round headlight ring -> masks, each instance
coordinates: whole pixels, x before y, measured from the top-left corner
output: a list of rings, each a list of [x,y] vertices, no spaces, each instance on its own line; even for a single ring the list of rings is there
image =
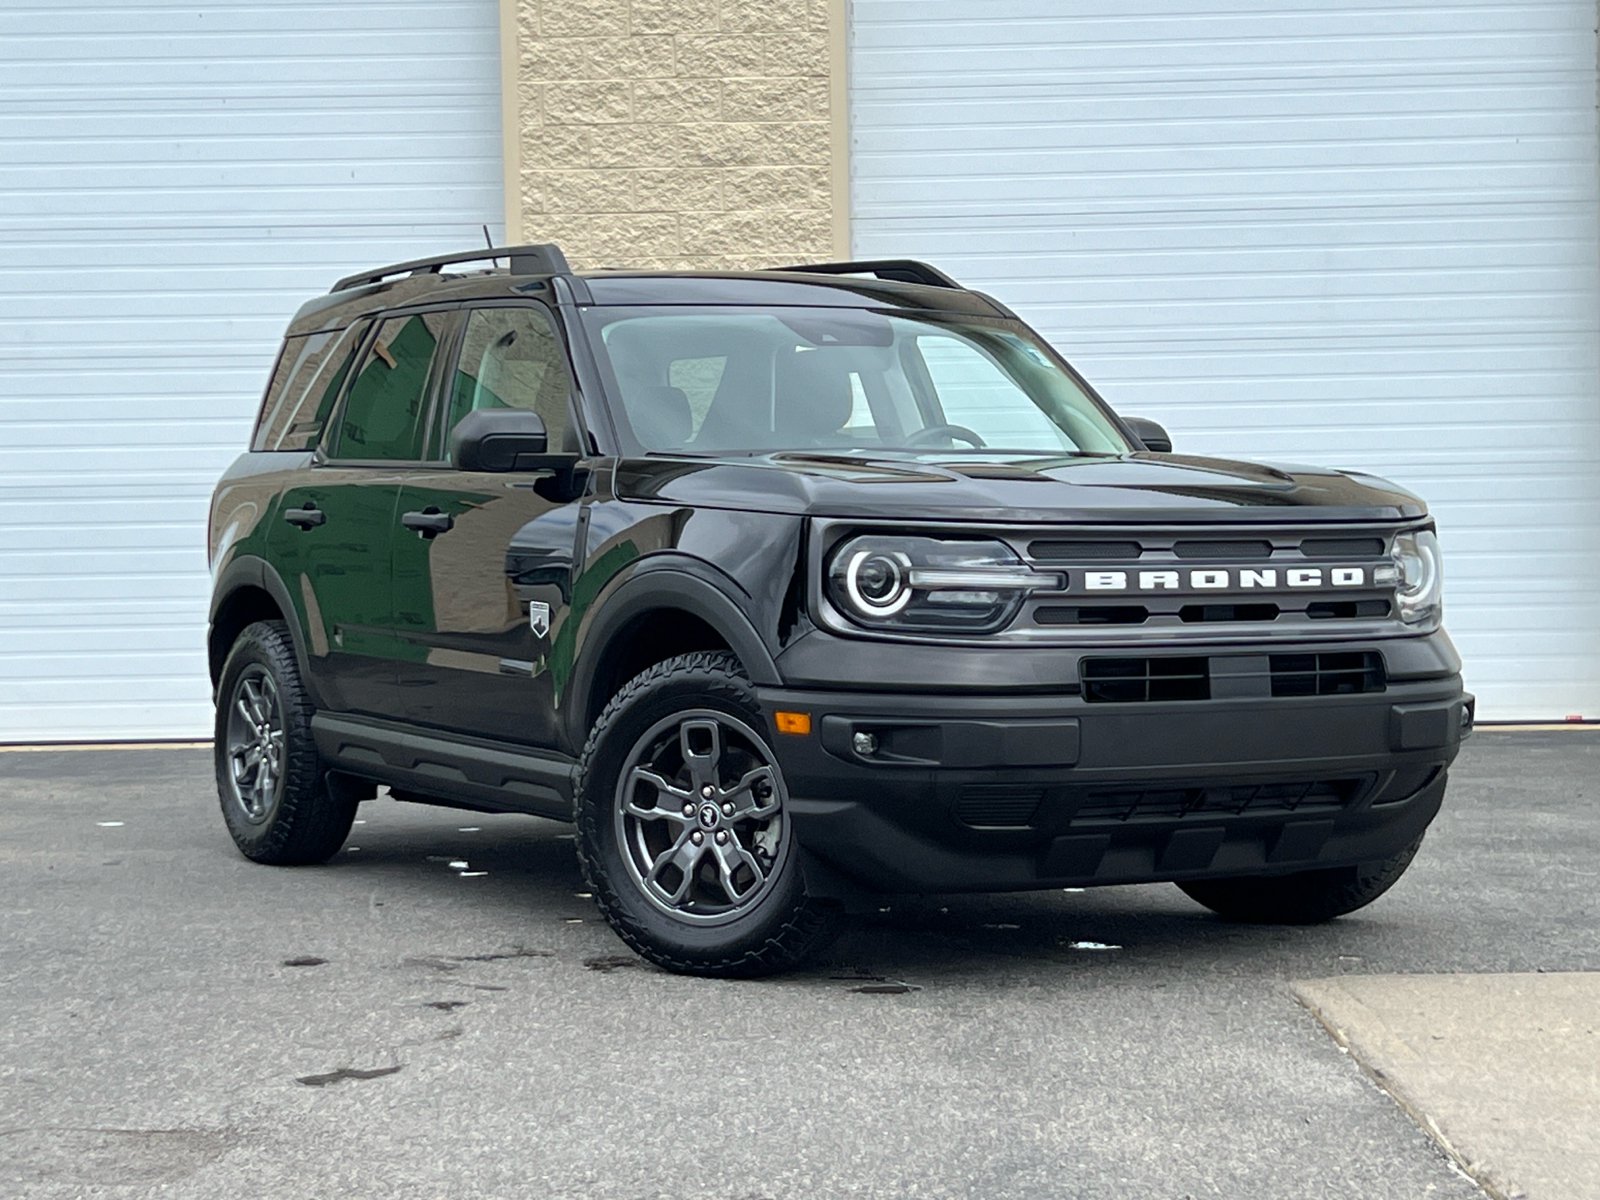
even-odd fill
[[[1417,624],[1435,617],[1439,612],[1442,587],[1442,565],[1436,534],[1429,528],[1398,535],[1393,545],[1391,555],[1398,577],[1395,595],[1401,618],[1406,623]]]
[[[852,555],[846,567],[844,578],[846,594],[861,615],[876,618],[888,617],[900,612],[910,601],[913,592],[909,583],[910,559],[905,553],[861,550]]]

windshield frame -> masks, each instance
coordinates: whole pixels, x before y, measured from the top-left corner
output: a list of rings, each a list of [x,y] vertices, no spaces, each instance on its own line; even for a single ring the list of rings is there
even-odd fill
[[[622,457],[695,458],[748,458],[815,453],[831,456],[890,457],[907,461],[952,456],[964,458],[1113,457],[1138,452],[1138,440],[1099,393],[1048,341],[1017,317],[883,306],[849,306],[814,305],[634,303],[580,306],[578,314],[584,340],[601,385],[606,413]],[[1081,395],[1090,410],[1107,427],[1101,432],[1122,443],[1121,449],[1095,450],[1032,447],[951,445],[947,446],[785,446],[733,448],[699,448],[691,446],[653,449],[643,444],[634,433],[602,329],[622,316],[763,315],[779,318],[808,314],[836,318],[851,312],[870,313],[883,318],[896,318],[948,331],[974,348],[1037,406],[1033,394],[980,343],[962,336],[968,330],[1010,335],[1042,360],[1041,366],[1058,370]],[[1056,422],[1041,405],[1038,410],[1059,429]]]

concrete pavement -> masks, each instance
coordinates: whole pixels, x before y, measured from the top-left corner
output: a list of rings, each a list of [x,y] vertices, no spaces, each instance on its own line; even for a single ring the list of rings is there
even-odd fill
[[[1416,976],[1357,976],[1296,982],[1294,993],[1397,1101],[1496,1197],[1538,1200],[1600,1196],[1600,972],[1579,973]]]
[[[0,753],[0,1196],[615,1196],[1464,1197],[1484,1194],[1297,1002],[1291,981],[1393,975],[1600,971],[1599,827],[1592,810],[1600,737],[1585,732],[1480,735],[1465,750],[1443,812],[1411,872],[1365,912],[1313,930],[1239,927],[1215,919],[1170,887],[894,901],[856,921],[823,966],[759,984],[674,978],[638,964],[594,916],[562,825],[374,802],[333,865],[296,871],[257,867],[236,856],[216,814],[208,754],[198,750]]]

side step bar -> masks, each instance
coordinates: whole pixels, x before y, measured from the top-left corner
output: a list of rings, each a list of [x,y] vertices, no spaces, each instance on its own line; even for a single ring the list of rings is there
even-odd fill
[[[576,763],[569,759],[502,744],[454,738],[442,733],[423,733],[409,727],[376,719],[318,712],[312,718],[312,731],[320,752],[332,767],[413,793],[467,802],[489,811],[519,812],[570,821]]]

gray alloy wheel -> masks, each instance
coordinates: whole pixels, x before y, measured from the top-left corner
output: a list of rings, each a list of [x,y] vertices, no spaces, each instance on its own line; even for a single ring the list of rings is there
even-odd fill
[[[637,739],[618,777],[614,810],[615,830],[631,879],[648,901],[673,918],[697,924],[723,923],[758,905],[771,889],[790,850],[784,807],[785,789],[777,765],[769,761],[763,739],[744,722],[727,713],[698,707],[659,720]]]
[[[574,800],[577,853],[597,905],[618,936],[642,956],[672,971],[705,976],[750,977],[791,969],[819,954],[838,930],[841,912],[837,899],[810,896],[783,775],[766,733],[767,718],[738,660],[728,652],[696,651],[666,660],[635,676],[614,695],[594,723],[579,763]]]
[[[331,789],[328,769],[317,749],[311,725],[315,709],[300,677],[294,646],[287,625],[281,621],[259,621],[244,628],[230,648],[218,681],[214,747],[216,781],[222,816],[239,851],[254,861],[279,865],[321,863],[333,855],[348,835],[359,800],[354,788]]]
[[[234,688],[228,710],[224,749],[229,770],[227,796],[243,819],[251,825],[262,825],[272,814],[282,795],[285,733],[283,713],[276,683],[262,664],[251,664],[241,673]]]

